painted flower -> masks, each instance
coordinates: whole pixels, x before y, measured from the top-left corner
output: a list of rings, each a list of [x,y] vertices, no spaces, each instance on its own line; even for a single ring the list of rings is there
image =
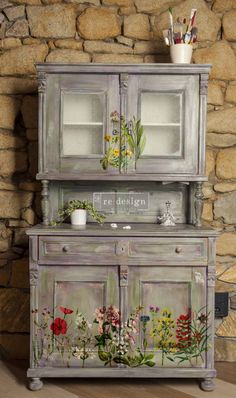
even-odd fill
[[[110,116],[112,121],[115,122],[119,122],[120,116],[118,112],[116,111],[112,111],[114,112],[111,112]]]
[[[66,315],[68,314],[72,314],[74,311],[71,309],[63,307],[59,307],[59,310]]]
[[[132,151],[128,150],[127,149],[125,153],[126,155],[131,157],[132,155]]]
[[[208,318],[209,317],[205,314],[201,313],[200,315],[199,313],[197,320],[200,321],[201,324],[205,324],[207,322]]]
[[[111,323],[112,325],[113,326],[118,327],[120,324],[120,313],[119,309],[112,305],[111,306],[107,308],[107,321]]]
[[[109,135],[105,135],[104,139],[106,140],[104,141],[110,142],[111,140],[111,136]]]
[[[53,332],[55,335],[66,334],[67,330],[67,322],[63,319],[59,317],[55,318],[53,323],[51,324],[50,328]]]
[[[119,149],[114,149],[113,154],[116,156],[118,156],[120,152]]]

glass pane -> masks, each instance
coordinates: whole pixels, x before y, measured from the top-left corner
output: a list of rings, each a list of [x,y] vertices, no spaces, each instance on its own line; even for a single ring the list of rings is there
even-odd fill
[[[143,155],[156,156],[166,156],[181,155],[180,127],[176,126],[167,127],[149,126],[144,126],[144,131],[146,138],[146,143]]]
[[[91,123],[103,123],[103,116],[104,94],[73,93],[67,93],[63,95],[63,124],[68,124]]]
[[[63,155],[68,156],[68,155],[72,156],[85,155],[98,155],[103,153],[103,126],[75,126],[64,126],[62,143],[63,145]]]
[[[180,105],[181,96],[178,94],[150,92],[146,92],[141,94],[141,120],[143,124],[159,124],[180,123],[181,106]]]
[[[65,156],[69,156],[98,155],[103,153],[103,113],[105,102],[104,93],[64,93],[62,101],[63,110],[62,113],[63,117],[62,124],[62,154]]]

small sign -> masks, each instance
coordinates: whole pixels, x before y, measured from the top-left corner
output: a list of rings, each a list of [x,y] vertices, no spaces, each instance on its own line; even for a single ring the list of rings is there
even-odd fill
[[[105,213],[117,214],[118,213],[138,213],[147,211],[149,207],[149,192],[98,192],[93,194],[93,204],[96,209]]]

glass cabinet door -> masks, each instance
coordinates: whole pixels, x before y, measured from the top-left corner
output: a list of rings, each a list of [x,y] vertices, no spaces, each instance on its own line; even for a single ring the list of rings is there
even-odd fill
[[[104,112],[106,101],[105,93],[101,92],[94,93],[78,92],[62,92],[62,98],[61,143],[61,157],[66,156],[97,156],[102,155],[103,151]]]
[[[104,173],[100,163],[106,151],[106,147],[107,143],[105,137],[112,128],[110,117],[111,112],[120,108],[119,91],[119,79],[118,75],[103,75],[77,74],[75,75],[65,75],[61,76],[57,75],[49,76],[47,87],[47,97],[46,140],[47,164],[49,171],[53,171],[61,173]]]
[[[197,158],[198,128],[198,78],[194,76],[148,76],[130,76],[129,85],[130,92],[136,90],[136,95],[128,98],[128,112],[129,118],[135,116],[140,120],[143,126],[146,139],[146,143],[141,156],[136,165],[136,172],[145,173],[185,173],[187,174],[196,172]]]

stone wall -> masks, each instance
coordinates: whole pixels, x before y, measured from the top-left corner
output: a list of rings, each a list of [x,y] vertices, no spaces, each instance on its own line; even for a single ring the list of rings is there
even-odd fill
[[[165,62],[169,61],[168,50],[162,43],[162,29],[166,27],[168,19],[166,10],[170,5],[174,7],[174,16],[184,15],[188,16],[192,7],[198,8],[197,21],[199,32],[199,41],[194,52],[194,63],[213,63],[209,87],[209,105],[207,141],[207,172],[210,181],[203,186],[205,199],[203,217],[205,223],[213,226],[223,232],[217,243],[217,291],[228,291],[230,295],[230,313],[228,317],[217,322],[216,354],[218,360],[236,360],[236,189],[236,0],[185,0],[0,0],[0,266],[0,339],[1,355],[8,357],[21,358],[27,356],[29,323],[28,245],[25,229],[37,222],[40,217],[40,208],[39,204],[40,186],[35,180],[37,165],[37,87],[34,62],[105,62],[122,63]]]

